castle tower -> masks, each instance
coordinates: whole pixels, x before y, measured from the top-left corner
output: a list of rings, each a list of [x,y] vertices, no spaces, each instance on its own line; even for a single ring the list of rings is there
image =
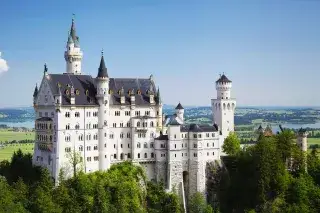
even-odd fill
[[[98,71],[98,74],[96,80],[97,92],[96,97],[99,103],[98,118],[98,134],[99,146],[98,144],[99,152],[99,170],[105,170],[109,168],[110,166],[110,161],[108,153],[108,149],[110,145],[110,144],[107,143],[108,133],[108,125],[107,121],[110,119],[108,119],[109,111],[109,78],[103,55],[103,51],[102,54],[100,64]]]
[[[231,96],[232,81],[230,80],[223,74],[220,77],[216,82],[217,97],[216,99],[212,99],[212,104],[213,120],[220,128],[223,136],[226,137],[228,136],[230,132],[234,131],[234,113],[236,105],[236,101],[233,97],[232,99]]]
[[[79,37],[77,36],[75,26],[74,19],[72,19],[72,22],[71,29],[68,35],[68,39],[66,47],[66,50],[64,54],[64,57],[66,61],[66,73],[71,74],[80,75],[81,73],[81,63],[83,55],[82,50],[81,52],[79,41]]]
[[[308,147],[307,142],[307,138],[308,132],[304,129],[301,128],[298,132],[297,137],[297,144],[301,149],[302,151],[307,152]]]
[[[184,109],[180,102],[179,103],[176,107],[175,109],[177,116],[182,122],[183,124],[184,120]]]

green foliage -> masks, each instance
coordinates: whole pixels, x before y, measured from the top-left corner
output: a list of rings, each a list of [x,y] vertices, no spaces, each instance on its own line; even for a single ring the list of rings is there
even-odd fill
[[[294,133],[288,130],[284,130],[283,132],[271,137],[260,136],[257,144],[244,150],[234,152],[233,149],[229,149],[230,156],[223,157],[223,161],[226,170],[223,169],[210,176],[219,181],[215,181],[219,185],[213,186],[209,177],[207,185],[209,194],[213,192],[218,196],[217,201],[221,212],[251,212],[268,213],[315,212],[319,212],[320,206],[320,189],[319,185],[320,169],[320,161],[315,150],[308,155],[300,150],[296,143]],[[308,175],[306,172],[307,167]]]
[[[207,204],[205,199],[203,195],[200,193],[198,192],[191,196],[188,207],[189,213],[213,213],[213,211],[212,207]]]
[[[236,134],[237,133],[231,132],[228,137],[224,140],[224,143],[222,147],[224,153],[228,154],[229,155],[236,155],[240,150],[240,141]]]

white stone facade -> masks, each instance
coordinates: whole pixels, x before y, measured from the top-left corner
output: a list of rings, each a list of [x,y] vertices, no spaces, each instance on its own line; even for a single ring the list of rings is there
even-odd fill
[[[36,114],[35,128],[36,136],[33,158],[33,163],[48,168],[54,179],[58,180],[59,174],[62,169],[69,178],[73,174],[72,159],[72,153],[78,153],[82,162],[76,165],[86,173],[101,170],[107,170],[112,165],[126,160],[130,160],[143,166],[149,179],[164,182],[168,190],[182,186],[186,187],[183,194],[189,195],[197,191],[205,192],[206,182],[206,163],[220,160],[222,144],[227,133],[233,130],[235,100],[229,98],[231,85],[225,95],[219,95],[224,88],[217,87],[219,97],[213,101],[213,111],[216,124],[212,126],[190,125],[184,125],[184,110],[180,102],[176,109],[176,114],[171,116],[170,120],[165,120],[162,113],[162,105],[159,90],[155,93],[155,86],[152,76],[147,79],[113,79],[108,77],[107,70],[102,56],[100,64],[98,77],[95,78],[81,74],[81,60],[66,61],[67,67],[65,74],[49,74],[46,67],[39,91],[36,87],[34,95],[34,107]],[[70,41],[68,41],[66,55],[68,55]],[[81,53],[82,60],[82,53],[78,45],[76,53]],[[127,87],[127,83],[138,88]],[[224,99],[222,96],[229,97]]]

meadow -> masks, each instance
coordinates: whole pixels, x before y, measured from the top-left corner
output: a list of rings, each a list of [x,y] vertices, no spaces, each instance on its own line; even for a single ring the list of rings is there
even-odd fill
[[[10,142],[16,140],[16,141],[25,140],[34,140],[34,132],[16,132],[11,130],[13,129],[1,129],[0,132],[0,143],[2,143],[2,145],[0,145],[0,161],[5,160],[10,160],[13,153],[19,149],[20,149],[25,153],[31,153],[33,152],[34,144],[32,143],[19,143],[21,144],[16,143],[3,145],[7,142]]]
[[[0,129],[0,142],[6,142],[16,140],[16,141],[23,140],[34,140],[34,132],[16,132],[11,129]]]

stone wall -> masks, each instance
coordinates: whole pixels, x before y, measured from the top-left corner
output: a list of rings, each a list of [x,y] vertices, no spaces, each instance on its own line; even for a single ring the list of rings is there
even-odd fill
[[[171,190],[174,186],[177,190],[177,188],[182,181],[183,181],[183,177],[182,162],[180,161],[173,161],[169,163],[170,175],[170,188]]]
[[[167,182],[167,162],[163,161],[157,161],[155,165],[155,173],[156,171],[155,177],[157,182],[162,182],[166,184]]]
[[[197,192],[205,193],[205,185],[206,181],[205,172],[205,165],[203,161],[190,161],[189,166],[189,195],[191,195]]]

